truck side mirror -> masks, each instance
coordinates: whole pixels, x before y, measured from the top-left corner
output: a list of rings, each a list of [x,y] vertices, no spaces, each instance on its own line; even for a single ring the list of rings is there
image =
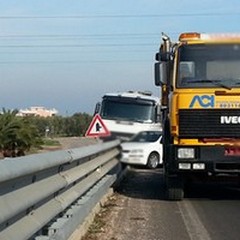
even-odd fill
[[[161,114],[162,116],[161,108],[160,104],[157,104],[155,108],[155,122],[157,123],[161,122]]]
[[[165,62],[158,62],[157,63],[156,62],[154,67],[155,75],[155,85],[158,86],[162,86],[162,85],[167,83],[167,63]]]
[[[100,113],[101,104],[102,103],[98,102],[95,107],[94,115],[97,115],[95,114]]]

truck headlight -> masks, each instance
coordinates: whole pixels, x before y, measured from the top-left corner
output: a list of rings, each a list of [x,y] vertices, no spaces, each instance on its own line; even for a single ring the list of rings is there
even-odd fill
[[[204,170],[205,168],[205,163],[194,163],[193,165],[193,169],[198,170]]]
[[[193,148],[179,148],[177,152],[177,155],[178,159],[194,159],[195,157],[195,149]]]

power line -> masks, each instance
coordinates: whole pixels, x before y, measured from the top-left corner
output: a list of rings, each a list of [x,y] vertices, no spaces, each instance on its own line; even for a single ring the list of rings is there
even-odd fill
[[[0,48],[53,48],[51,47],[67,48],[90,47],[120,47],[135,46],[139,46],[144,47],[151,46],[155,45],[152,43],[130,43],[126,44],[71,44],[47,45],[0,45]]]
[[[109,53],[116,52],[116,50],[106,49],[81,49],[80,53],[75,50],[73,51],[53,51],[55,52],[47,51],[40,51],[42,52],[34,51],[29,52],[27,51],[13,51],[0,51],[0,54],[15,54],[13,55],[20,54],[27,54],[25,55],[31,54],[29,55],[36,54],[72,54],[90,53],[99,53],[97,52],[105,53]],[[150,53],[152,52],[152,48],[150,49],[137,49],[131,50],[133,49],[125,50],[121,50],[121,53],[131,53],[129,52],[136,53]]]
[[[71,60],[53,61],[0,61],[0,64],[66,64],[83,63],[118,63],[133,62],[131,63],[142,62],[147,62],[149,63],[153,61],[152,59],[150,60],[142,60],[136,59],[138,60],[133,59],[121,60],[115,59],[113,60]]]
[[[155,38],[159,39],[162,33],[120,33],[118,34],[58,34],[42,34],[34,35],[30,34],[20,35],[0,35],[0,42],[5,43],[2,41],[40,41],[38,40],[45,41],[57,41],[80,40],[99,40],[104,41],[116,39],[114,40],[134,40],[155,39]]]
[[[155,18],[176,17],[209,17],[233,15],[240,15],[240,12],[223,12],[219,13],[213,12],[205,12],[207,13],[201,12],[203,13],[179,13],[159,14],[129,14],[123,15],[125,14],[107,15],[69,15],[63,16],[65,15],[53,16],[12,16],[0,16],[0,19],[89,19],[98,18],[96,19],[107,18]]]
[[[70,37],[74,37],[72,38],[79,37],[85,37],[89,38],[102,37],[124,37],[128,36],[130,37],[153,36],[158,36],[161,34],[159,33],[115,33],[111,34],[39,34],[35,35],[31,34],[17,35],[0,35],[0,38],[23,38],[27,37],[32,38],[40,38],[38,37],[47,38],[55,38]]]

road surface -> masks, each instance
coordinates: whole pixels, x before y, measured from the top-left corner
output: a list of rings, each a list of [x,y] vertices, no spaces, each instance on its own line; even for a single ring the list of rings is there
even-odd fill
[[[110,201],[108,213],[103,216],[105,224],[100,230],[86,236],[84,240],[94,239],[95,240],[191,240],[236,240],[240,239],[240,188],[225,186],[215,184],[207,185],[196,184],[191,187],[184,200],[179,202],[165,200],[163,178],[161,169],[154,170],[150,170],[138,168],[129,170],[127,177],[122,183],[115,195],[115,200]]]

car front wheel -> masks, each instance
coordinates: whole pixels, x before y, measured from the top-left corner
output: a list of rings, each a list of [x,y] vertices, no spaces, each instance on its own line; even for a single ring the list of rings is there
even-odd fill
[[[157,168],[157,167],[159,163],[159,154],[158,154],[154,152],[149,155],[147,164],[148,168],[154,169]]]

